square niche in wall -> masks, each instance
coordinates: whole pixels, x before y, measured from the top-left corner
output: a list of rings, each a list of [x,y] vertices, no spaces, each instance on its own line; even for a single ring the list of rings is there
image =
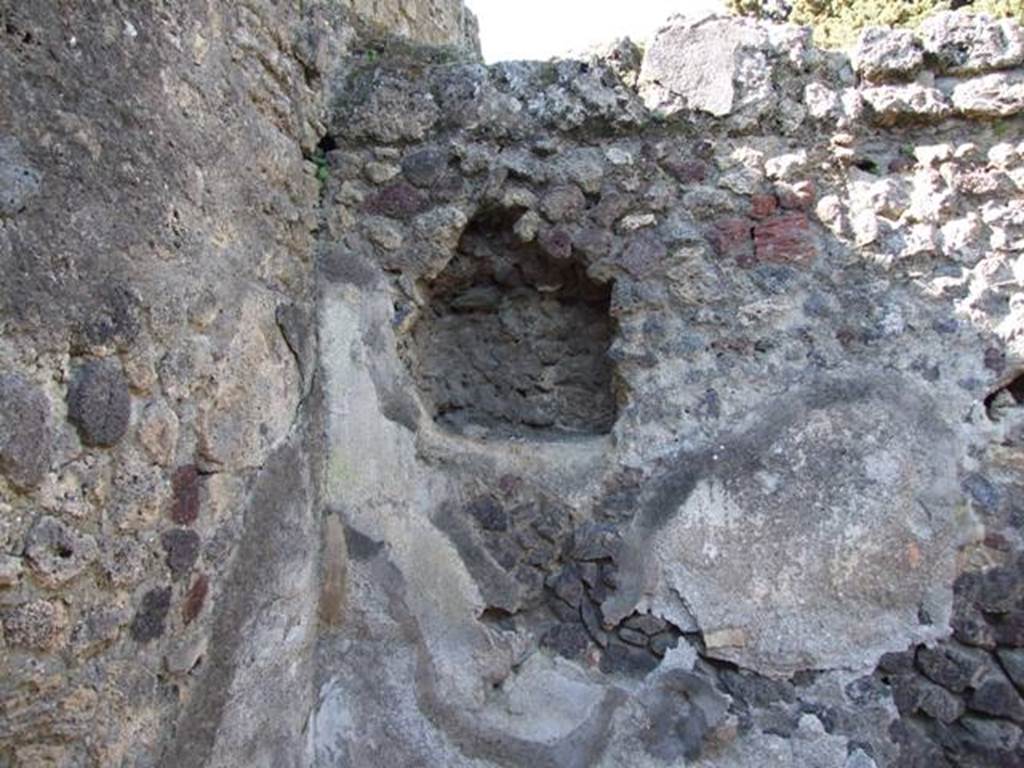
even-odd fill
[[[516,211],[497,210],[480,213],[469,223],[449,264],[426,288],[427,301],[404,346],[403,355],[425,403],[438,424],[456,433],[552,439],[569,435],[596,435],[609,433],[618,415],[612,364],[607,354],[615,326],[610,315],[611,284],[593,281],[575,258],[553,259],[532,242],[524,243],[513,233]]]

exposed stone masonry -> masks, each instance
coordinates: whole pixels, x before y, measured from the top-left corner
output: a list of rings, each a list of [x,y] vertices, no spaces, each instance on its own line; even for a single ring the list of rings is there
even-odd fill
[[[457,1],[169,2],[108,6],[39,2],[0,7],[0,735],[0,766],[652,766],[860,768],[1015,765],[1024,763],[1024,462],[1024,203],[1024,34],[1016,24],[956,13],[936,15],[917,31],[868,30],[851,56],[814,49],[806,30],[721,18],[671,21],[643,50],[625,40],[582,60],[481,65],[474,59],[473,19]]]
[[[435,411],[435,420],[463,431],[470,426],[502,431],[609,432],[617,411],[607,350],[611,341],[610,286],[595,283],[572,258],[568,233],[561,233],[561,245],[536,246],[536,214],[517,217],[514,209],[479,215],[470,222],[460,240],[456,256],[426,288],[429,297],[422,316],[415,321],[408,362]],[[558,240],[558,232],[547,235]]]

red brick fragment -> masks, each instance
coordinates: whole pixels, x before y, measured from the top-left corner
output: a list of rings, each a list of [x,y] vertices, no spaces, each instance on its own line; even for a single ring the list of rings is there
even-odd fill
[[[810,225],[807,216],[801,213],[789,213],[756,225],[754,229],[754,241],[756,260],[760,263],[768,262],[793,264],[799,266],[809,266],[816,258],[819,251],[818,240]]]

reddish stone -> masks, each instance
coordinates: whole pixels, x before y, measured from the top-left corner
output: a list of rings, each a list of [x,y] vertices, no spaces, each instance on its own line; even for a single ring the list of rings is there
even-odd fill
[[[642,277],[648,275],[659,265],[663,262],[667,255],[667,250],[663,243],[652,234],[643,232],[632,238],[626,246],[621,257],[621,262],[626,271],[636,277]]]
[[[398,219],[408,219],[426,210],[429,205],[429,200],[423,193],[407,182],[402,181],[385,187],[367,200],[364,205],[364,210],[369,213],[376,214]]]
[[[806,215],[792,212],[756,225],[754,229],[754,238],[756,261],[761,262],[787,263],[802,266],[809,266],[818,255],[819,248],[817,240]]]
[[[185,626],[189,624],[197,618],[203,607],[209,588],[208,576],[200,574],[189,589],[185,596],[182,606],[182,615]]]
[[[740,266],[747,267],[752,266],[754,262],[753,237],[753,222],[745,218],[728,218],[717,221],[710,237],[713,246],[718,254],[725,258],[734,258]]]
[[[572,239],[569,233],[565,229],[559,228],[553,228],[541,232],[538,240],[542,250],[554,259],[565,260],[570,258],[572,254]]]
[[[816,190],[813,181],[806,180],[793,184],[779,184],[776,190],[781,208],[795,210],[809,210],[813,205],[816,199]]]
[[[170,516],[175,523],[182,525],[190,525],[197,519],[200,506],[200,491],[201,479],[196,465],[184,465],[176,470],[172,478],[173,501]]]
[[[776,212],[778,205],[778,201],[774,195],[768,195],[760,194],[751,196],[751,215],[757,219],[763,219],[772,215]]]
[[[681,183],[697,183],[702,181],[707,177],[708,165],[700,160],[690,159],[684,159],[674,155],[662,161],[663,167],[674,177]]]

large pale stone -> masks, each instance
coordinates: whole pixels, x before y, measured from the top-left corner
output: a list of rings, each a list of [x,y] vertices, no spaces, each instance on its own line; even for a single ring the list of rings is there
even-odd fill
[[[956,517],[955,451],[952,432],[934,416],[934,407],[917,393],[892,386],[838,383],[776,403],[776,413],[733,442],[724,441],[708,462],[708,474],[697,481],[668,523],[643,546],[653,546],[664,589],[682,596],[704,633],[709,654],[770,675],[787,675],[798,669],[869,666],[881,653],[942,635],[951,611],[950,585],[959,535]],[[924,610],[934,623],[922,624],[917,617]],[[799,401],[815,404],[802,411]]]
[[[991,74],[971,79],[956,85],[952,92],[952,102],[955,109],[966,115],[976,117],[1007,117],[1024,111],[1024,71]]]
[[[739,54],[740,48],[764,45],[764,30],[741,19],[719,18],[714,17],[695,21],[680,16],[660,30],[645,54],[639,80],[641,93],[648,107],[672,114],[686,108],[721,117],[731,113],[737,100],[736,78],[740,64]]]

